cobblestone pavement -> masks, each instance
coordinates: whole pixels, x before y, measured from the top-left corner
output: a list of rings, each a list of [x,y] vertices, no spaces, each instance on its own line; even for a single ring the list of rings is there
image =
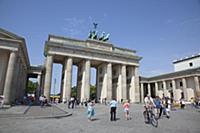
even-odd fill
[[[67,111],[72,113],[72,116],[60,118],[60,119],[51,118],[45,119],[28,119],[6,118],[0,118],[0,133],[37,133],[35,132],[42,133],[54,133],[52,132],[61,133],[200,133],[200,110],[192,109],[189,106],[187,109],[181,110],[172,111],[170,120],[164,117],[159,120],[158,129],[149,124],[145,124],[144,122],[142,113],[143,109],[142,105],[135,105],[137,104],[132,105],[130,110],[132,119],[127,121],[124,117],[123,110],[120,104],[117,110],[117,116],[118,120],[115,122],[109,122],[109,107],[104,105],[95,105],[96,113],[93,121],[87,121],[86,108],[82,107],[77,108],[72,110],[73,109],[67,109],[65,104],[60,104],[59,107]]]

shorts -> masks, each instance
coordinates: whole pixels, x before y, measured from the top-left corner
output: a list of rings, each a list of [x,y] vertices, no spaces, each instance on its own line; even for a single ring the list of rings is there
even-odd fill
[[[129,113],[129,109],[127,108],[125,108],[124,111],[125,113]]]

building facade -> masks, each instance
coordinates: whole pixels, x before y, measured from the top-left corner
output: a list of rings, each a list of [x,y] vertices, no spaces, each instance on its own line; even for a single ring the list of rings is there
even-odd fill
[[[37,94],[38,95],[42,93],[40,88],[42,88],[43,82],[42,83],[43,79],[44,70],[43,66],[30,66],[30,65],[26,44],[25,39],[21,37],[10,32],[0,28],[0,95],[4,97],[4,103],[5,105],[9,105],[14,104],[16,100],[18,100],[23,99],[23,98],[26,94],[27,83],[29,78],[37,78],[38,80],[38,86],[36,95]]]
[[[197,96],[199,96],[200,92],[200,54],[197,55],[194,55],[191,57],[184,58],[173,62],[175,72],[160,75],[148,78],[142,77],[141,76],[140,83],[141,100],[142,102],[145,96],[145,95],[149,94],[153,97],[158,96],[161,98],[164,97],[168,97],[172,98],[177,101],[183,98],[187,101],[189,101]]]
[[[0,29],[0,95],[4,95],[4,104],[10,104],[14,102],[16,98],[20,98],[21,97],[25,94],[26,87],[27,75],[28,69],[30,65],[25,40],[21,37],[2,29]]]
[[[96,100],[102,101],[104,99],[110,100],[113,98],[117,99],[117,101],[121,101],[123,99],[129,99],[133,102],[139,102],[139,76],[138,72],[139,62],[141,58],[136,55],[136,51],[131,50],[122,48],[116,47],[112,44],[100,41],[90,39],[85,41],[51,35],[49,37],[45,44],[46,66],[45,82],[44,87],[44,95],[48,98],[50,97],[51,81],[52,75],[53,63],[57,63],[62,65],[63,70],[62,71],[61,93],[62,101],[66,102],[71,96],[73,65],[75,65],[78,67],[77,82],[77,98],[81,101],[90,99],[90,81],[91,75],[90,71],[91,67],[95,68],[97,72],[96,81],[97,94],[96,95]]]

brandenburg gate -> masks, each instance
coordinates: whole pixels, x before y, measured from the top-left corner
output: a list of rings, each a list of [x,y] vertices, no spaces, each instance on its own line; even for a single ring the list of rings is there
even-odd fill
[[[136,51],[117,47],[112,44],[106,42],[95,40],[90,39],[86,40],[80,40],[62,37],[53,35],[49,35],[48,39],[45,43],[45,52],[44,50],[46,56],[45,65],[46,70],[45,75],[44,90],[44,94],[49,100],[50,96],[51,81],[52,77],[53,63],[57,63],[62,65],[61,97],[63,102],[67,101],[71,96],[72,81],[72,77],[73,65],[76,65],[78,67],[77,82],[77,98],[81,101],[85,100],[90,99],[90,83],[91,73],[90,71],[91,67],[96,68],[96,99],[100,101],[105,98],[108,100],[114,98],[118,101],[121,101],[123,99],[129,99],[133,102],[140,102],[139,81],[139,74],[138,72],[139,62],[142,58],[136,55]]]

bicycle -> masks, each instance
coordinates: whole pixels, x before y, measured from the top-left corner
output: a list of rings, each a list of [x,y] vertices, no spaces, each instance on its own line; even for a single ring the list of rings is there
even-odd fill
[[[144,110],[144,114],[146,118],[148,121],[148,123],[152,124],[154,127],[158,127],[158,119],[157,119],[155,114],[153,110],[153,108],[147,108],[145,112]]]

